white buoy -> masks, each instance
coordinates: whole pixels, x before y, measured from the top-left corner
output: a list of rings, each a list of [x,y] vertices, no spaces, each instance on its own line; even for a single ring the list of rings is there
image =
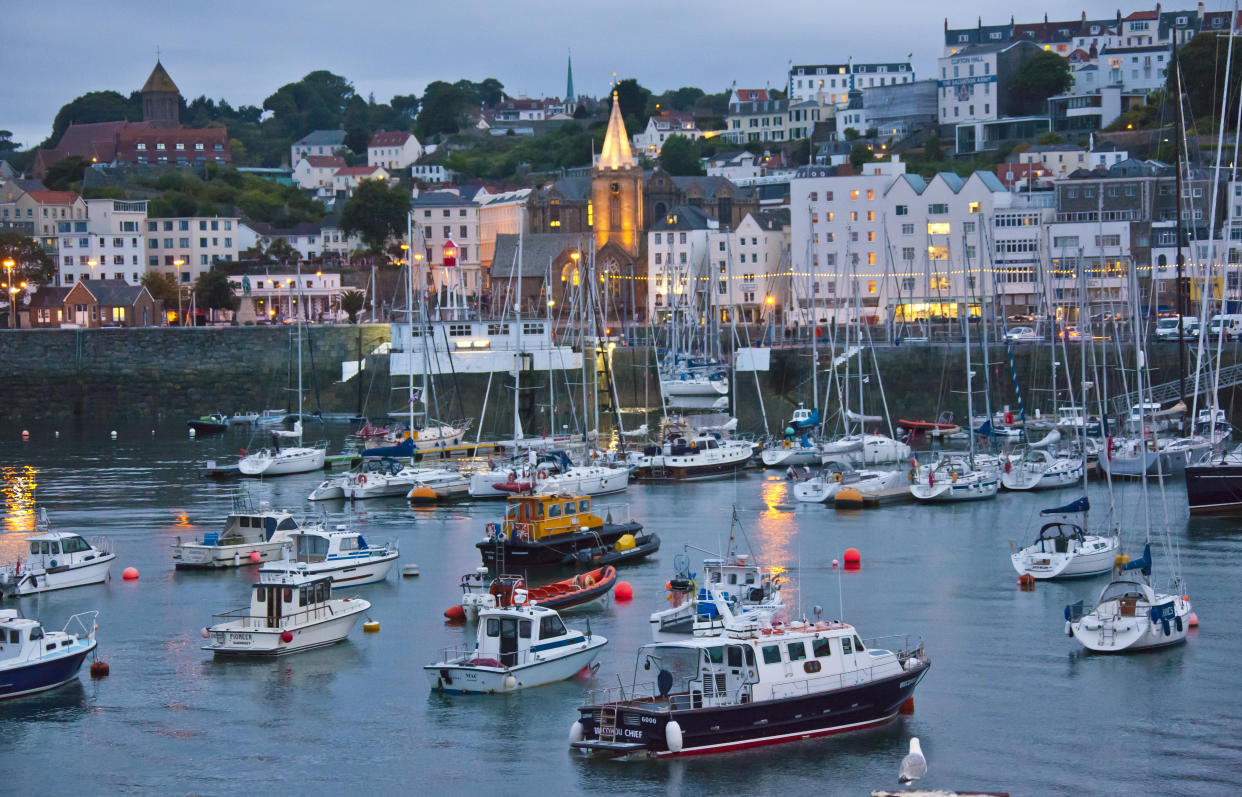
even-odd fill
[[[188,434],[190,438],[192,438],[196,437],[196,431],[193,427],[189,427]]]
[[[111,439],[117,439],[118,435],[118,434],[116,430],[112,430],[110,434]]]
[[[55,438],[59,438],[59,431],[57,430],[55,431],[54,432],[54,436]]]
[[[675,753],[679,753],[683,747],[683,734],[679,724],[674,720],[669,720],[666,726],[665,732],[666,738],[666,744],[670,752]]]
[[[584,727],[580,721],[575,721],[571,727],[569,734],[569,740],[570,744],[581,741],[584,737]]]
[[[416,577],[420,575],[419,565],[415,564],[403,565],[402,572],[403,577]]]

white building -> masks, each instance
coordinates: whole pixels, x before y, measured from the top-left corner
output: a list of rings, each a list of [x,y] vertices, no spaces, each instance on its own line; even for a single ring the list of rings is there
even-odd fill
[[[442,184],[451,182],[455,175],[441,163],[416,163],[411,166],[411,176],[414,182],[425,184]]]
[[[339,169],[346,167],[346,162],[341,156],[335,156],[307,155],[300,158],[294,166],[292,177],[294,184],[305,190],[313,190],[322,195],[331,195],[333,191],[334,176]]]
[[[465,297],[480,295],[485,286],[481,259],[482,251],[479,221],[480,206],[471,198],[463,197],[454,190],[420,192],[411,203],[411,223],[414,231],[415,245],[423,247],[424,267],[430,269],[429,287],[434,284],[434,290],[443,293],[449,291]],[[445,265],[445,255],[451,251],[456,265]]]
[[[237,246],[241,252],[257,245],[268,247],[277,237],[285,240],[298,254],[299,260],[309,260],[320,256],[323,252],[322,230],[320,226],[309,222],[302,222],[290,228],[278,228],[266,223],[246,221],[238,224]]]
[[[718,229],[718,222],[707,217],[699,208],[683,205],[675,208],[653,223],[648,231],[647,250],[648,257],[647,272],[647,318],[667,319],[672,312],[697,316],[696,309],[715,302],[707,288],[710,232]],[[689,320],[690,316],[684,316],[682,320]]]
[[[523,228],[525,207],[531,197],[532,189],[521,189],[493,194],[484,189],[480,189],[473,198],[478,207],[478,236],[479,256],[485,284],[488,282],[488,276],[493,260],[497,236],[501,234],[517,234]]]
[[[743,181],[760,177],[762,173],[762,167],[757,156],[746,150],[719,152],[710,158],[706,159],[706,172],[708,176],[714,176],[723,177],[738,185]]]
[[[106,199],[90,199],[86,201],[86,220],[58,221],[59,271],[57,285],[68,286],[84,279],[123,279],[132,285],[138,285],[145,270],[145,233],[147,217],[147,202]]]
[[[726,122],[726,135],[735,145],[751,141],[787,141],[787,113],[789,104],[787,100],[773,98],[766,89],[734,89],[731,94]]]
[[[289,164],[295,164],[303,157],[308,155],[323,156],[329,156],[343,154],[348,148],[345,143],[346,131],[342,130],[317,130],[311,132],[291,145]]]
[[[1090,153],[1083,148],[1072,144],[1058,144],[1054,145],[1033,145],[1017,154],[1017,162],[1024,164],[1040,164],[1053,179],[1062,179],[1078,169],[1091,169]]]
[[[303,318],[312,321],[335,319],[339,314],[339,298],[342,291],[340,273],[301,273],[291,273],[230,275],[229,281],[234,293],[248,306],[237,311],[239,317],[247,318],[252,311],[254,317],[271,321],[297,317],[300,311]]]
[[[832,104],[843,105],[848,102],[848,94],[852,90],[914,82],[915,76],[912,64],[908,62],[878,63],[856,63],[848,62],[835,64],[797,65],[791,67],[788,74],[788,96],[792,102],[815,101],[822,105]]]
[[[993,264],[990,287],[1004,315],[1042,314],[1045,304],[1044,264],[1048,255],[1046,236],[1047,226],[1055,216],[1055,195],[1050,191],[1011,193],[1007,203],[998,196],[990,220],[990,236]]]
[[[412,133],[405,131],[376,131],[368,143],[368,165],[373,166],[382,166],[390,173],[408,167],[422,156],[423,148],[418,140]]]
[[[632,136],[632,147],[637,152],[653,158],[658,156],[665,141],[672,135],[678,135],[691,140],[697,140],[703,136],[690,112],[663,111],[649,118],[646,129]]]
[[[1162,88],[1166,85],[1168,67],[1171,55],[1168,45],[1141,46],[1108,48],[1100,52],[1097,61],[1099,68],[1095,75],[1084,75],[1084,85],[1075,87],[1081,92],[1107,86],[1120,86],[1124,91],[1148,93]],[[1092,76],[1100,82],[1098,86],[1089,85]]]
[[[731,320],[730,312],[736,311],[739,321],[762,322],[771,319],[773,313],[783,309],[788,298],[788,280],[790,232],[788,209],[761,210],[757,215],[748,214],[735,229],[708,229],[707,262],[709,290],[714,291],[713,304],[720,309],[720,320],[725,323]]]
[[[231,262],[239,259],[238,217],[194,217],[149,219],[145,221],[146,257],[146,270],[162,272],[185,284],[192,284],[203,273],[219,262]]]
[[[333,191],[339,194],[351,195],[360,182],[366,180],[380,180],[387,181],[389,177],[389,172],[381,166],[356,166],[352,167],[346,166],[337,169],[333,176]]]

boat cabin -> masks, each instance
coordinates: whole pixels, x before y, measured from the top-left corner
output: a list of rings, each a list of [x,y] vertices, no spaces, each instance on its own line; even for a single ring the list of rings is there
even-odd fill
[[[672,456],[679,456],[692,455],[700,451],[720,448],[719,439],[710,435],[696,435],[689,438],[677,434],[671,436],[665,447],[665,453]]]
[[[80,565],[96,559],[105,552],[92,545],[79,535],[65,532],[50,532],[28,538],[30,555],[26,563],[27,569],[39,569],[53,571]]]
[[[591,498],[587,496],[567,494],[541,494],[537,495],[513,495],[508,498],[503,530],[508,539],[513,539],[515,534],[521,539],[538,540],[559,534],[579,532],[585,527],[592,530],[601,529],[604,524],[603,519],[591,512]]]
[[[1080,526],[1068,523],[1056,522],[1046,524],[1041,528],[1036,542],[1041,553],[1068,553],[1071,541],[1077,540],[1080,545],[1084,544],[1084,531]]]
[[[582,633],[569,631],[555,610],[527,603],[524,590],[514,590],[513,605],[480,610],[475,657],[475,663],[484,666],[516,667],[527,663],[533,655],[582,640]]]
[[[16,609],[2,609],[0,613],[0,660],[13,659],[31,660],[50,654],[63,648],[70,648],[79,641],[79,636],[61,631],[46,631],[38,621],[21,617]]]
[[[299,624],[331,615],[330,603],[332,592],[330,576],[311,576],[293,566],[280,567],[266,566],[261,573],[261,581],[252,587],[251,602],[247,626],[252,627],[279,628]]]
[[[297,531],[301,527],[289,512],[260,511],[235,513],[228,516],[225,527],[221,532],[204,534],[202,544],[221,546],[270,541],[279,531],[282,537]]]
[[[736,597],[744,603],[754,603],[761,602],[779,587],[772,573],[764,574],[761,567],[751,563],[749,555],[743,554],[736,554],[725,559],[715,558],[704,560],[703,566],[705,587],[723,592],[726,599]]]
[[[338,529],[330,531],[319,528],[305,528],[292,537],[294,552],[294,561],[305,564],[318,563],[335,559],[363,558],[371,556],[373,550],[361,534],[347,529]]]

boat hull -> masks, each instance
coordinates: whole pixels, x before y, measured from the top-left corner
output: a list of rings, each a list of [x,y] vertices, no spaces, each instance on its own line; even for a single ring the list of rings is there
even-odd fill
[[[753,455],[753,451],[742,452],[709,457],[702,455],[659,455],[642,457],[634,472],[635,479],[642,481],[681,481],[713,478],[732,474],[745,467]]]
[[[762,451],[760,457],[765,467],[793,466],[798,465],[821,465],[822,455],[818,448],[813,446],[799,446],[787,448],[770,448]]]
[[[0,667],[0,700],[20,697],[56,688],[77,679],[84,659],[96,647],[96,643],[92,638],[82,646],[69,648],[64,654],[53,657],[43,657],[33,662],[7,667]]]
[[[580,649],[569,654],[509,668],[481,666],[444,662],[424,666],[424,671],[432,690],[452,694],[493,694],[540,686],[565,680],[592,664],[608,640],[597,635],[588,638]]]
[[[1087,650],[1098,653],[1117,653],[1136,652],[1172,646],[1185,642],[1189,627],[1190,602],[1176,596],[1157,596],[1157,604],[1173,601],[1175,609],[1175,620],[1170,622],[1166,631],[1162,623],[1152,622],[1147,615],[1148,605],[1144,602],[1139,602],[1137,612],[1131,616],[1122,615],[1106,606],[1104,611],[1097,609],[1076,622],[1069,623],[1071,636]]]
[[[276,456],[264,455],[253,455],[243,458],[238,464],[238,470],[242,475],[254,477],[263,476],[291,475],[323,469],[326,451],[317,447],[316,449],[286,449]]]
[[[334,589],[343,586],[362,586],[386,580],[391,569],[399,557],[399,552],[393,551],[386,554],[353,559],[306,563],[306,573],[315,576],[331,576]]]
[[[601,545],[611,548],[623,535],[629,534],[638,537],[642,532],[642,526],[637,523],[623,524],[606,524],[592,531],[558,534],[543,540],[508,540],[499,542],[490,539],[475,543],[482,557],[483,564],[495,570],[497,563],[497,549],[499,545],[507,572],[521,572],[524,567],[564,567],[566,559],[581,551],[588,551]]]
[[[209,569],[246,566],[262,562],[281,560],[289,542],[255,542],[232,545],[217,545],[213,546],[194,543],[173,545],[173,561],[176,569]],[[259,555],[257,562],[252,560],[250,555],[256,551]]]
[[[989,477],[976,481],[943,481],[930,486],[925,483],[916,483],[910,486],[910,492],[918,500],[928,502],[954,502],[991,499],[995,497],[999,488],[999,478]]]
[[[0,583],[0,595],[22,596],[93,584],[102,583],[107,580],[111,564],[115,559],[115,554],[104,554],[86,564],[75,567],[55,568],[47,570],[32,570],[18,576],[9,584]]]
[[[1115,538],[1104,538],[1088,536],[1086,549],[1062,552],[1043,552],[1035,545],[1013,554],[1010,562],[1020,575],[1029,574],[1038,580],[1085,577],[1110,572],[1120,548]]]
[[[1242,464],[1205,464],[1188,466],[1185,473],[1187,496],[1190,512],[1196,514],[1221,514],[1242,512]]]
[[[1072,465],[1055,466],[1042,470],[1037,470],[1020,467],[1011,468],[1010,472],[1002,474],[1001,481],[1005,489],[1013,491],[1055,489],[1075,485],[1083,478],[1083,468],[1080,461]]]

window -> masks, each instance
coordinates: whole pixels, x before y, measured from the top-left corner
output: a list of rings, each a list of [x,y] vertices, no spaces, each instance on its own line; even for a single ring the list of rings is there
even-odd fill
[[[912,247],[904,247],[902,250],[902,259],[908,261],[912,261],[915,256],[915,249]]]
[[[949,235],[951,232],[951,225],[947,222],[929,222],[927,226],[927,235]]]
[[[545,616],[540,619],[540,627],[539,636],[541,640],[553,637],[564,636],[566,633],[565,626],[559,617],[554,614],[549,616]]]
[[[867,189],[866,196],[867,200],[874,200],[875,196],[874,189]]]
[[[464,239],[468,237],[468,227],[465,225],[460,225],[460,237]]]
[[[804,641],[791,642],[786,644],[789,661],[799,661],[807,659],[806,647]]]
[[[948,213],[948,205],[945,203],[933,203],[928,205],[928,215],[943,215]]]
[[[812,649],[813,655],[817,658],[831,656],[831,650],[830,639],[824,638],[822,639],[816,639],[812,640]]]
[[[447,239],[451,238],[451,226],[445,225],[443,228],[443,237]]]
[[[928,247],[928,253],[929,259],[934,261],[939,260],[948,260],[948,247],[938,246]]]
[[[901,230],[903,235],[914,235],[914,224],[903,224]]]
[[[944,291],[949,289],[949,277],[931,277],[929,280],[929,290],[935,290]]]
[[[859,191],[855,189],[850,191],[850,200],[858,200],[859,196]]]
[[[908,205],[895,205],[895,215],[899,216],[903,216],[908,215],[909,210]]]

